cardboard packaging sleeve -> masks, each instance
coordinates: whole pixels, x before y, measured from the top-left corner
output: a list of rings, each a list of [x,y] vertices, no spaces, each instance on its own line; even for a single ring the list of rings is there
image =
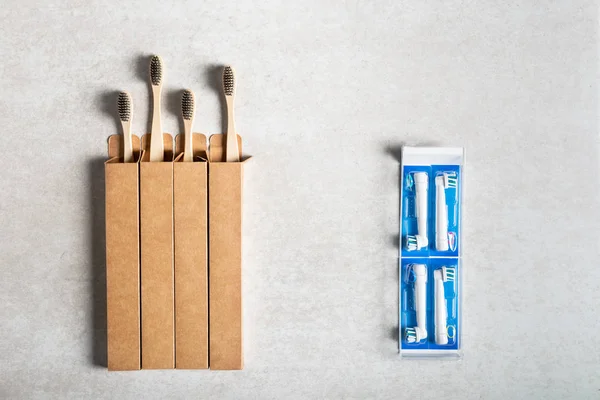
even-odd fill
[[[177,135],[176,140],[176,157],[173,167],[174,176],[173,180],[175,284],[175,367],[179,369],[205,369],[209,367],[208,358],[208,257],[207,238],[208,234],[207,181],[207,144],[205,135],[195,133],[193,136],[194,162],[183,162],[184,135]]]
[[[238,162],[221,162],[223,153],[223,134],[210,136],[210,156],[208,180],[209,230],[209,328],[210,368],[216,370],[238,370],[243,368],[242,302],[242,194],[244,161]],[[241,157],[241,137],[237,136]]]
[[[113,135],[108,139],[109,159],[105,164],[105,205],[106,237],[107,339],[108,370],[137,370],[141,369],[140,358],[140,285],[139,232],[138,163],[140,155],[140,142],[138,137],[132,136],[135,162],[122,163],[122,135]]]
[[[175,367],[174,320],[174,273],[173,230],[173,140],[169,134],[164,134],[165,162],[149,162],[148,148],[150,135],[142,136],[142,156],[140,164],[140,231],[141,269],[141,339],[142,369],[171,369]]]
[[[106,163],[106,195],[108,360],[110,370],[162,369],[185,368],[239,369],[243,369],[242,323],[242,177],[244,161],[237,163],[221,163],[223,135],[212,135],[211,140],[211,162],[206,162],[206,137],[194,133],[194,162],[181,162],[184,137],[177,137],[176,144],[178,158],[173,162],[173,142],[170,135],[164,134],[165,162],[148,162],[149,134],[140,140],[134,136],[135,163],[122,163],[122,135],[114,135],[109,138],[109,159]],[[238,135],[239,148],[241,153],[241,140]]]

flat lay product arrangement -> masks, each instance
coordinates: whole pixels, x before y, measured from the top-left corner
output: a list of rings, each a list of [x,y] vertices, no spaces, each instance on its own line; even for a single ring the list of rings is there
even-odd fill
[[[241,152],[241,137],[236,133],[233,112],[236,81],[235,71],[230,67],[223,68],[222,86],[227,106],[227,133],[211,135],[208,141],[205,135],[193,131],[196,99],[191,90],[182,91],[181,110],[184,132],[175,137],[162,131],[161,97],[166,78],[164,61],[155,55],[149,61],[149,78],[153,105],[151,133],[139,137],[131,133],[131,122],[134,116],[134,97],[124,91],[115,98],[123,133],[110,136],[108,140],[108,160],[105,165],[107,332],[108,370],[168,369],[215,369],[234,370],[243,368],[242,320],[242,191],[244,159]]]
[[[227,114],[227,131],[223,134],[212,134],[208,140],[204,134],[194,132],[196,98],[192,90],[181,90],[181,117],[184,132],[174,137],[162,130],[161,99],[166,76],[164,61],[155,55],[149,61],[149,82],[152,99],[152,121],[150,133],[140,136],[133,135],[134,99],[128,92],[122,92],[114,99],[123,131],[108,138],[108,159],[105,164],[106,205],[107,344],[109,370],[169,369],[199,369],[234,370],[243,368],[242,306],[242,195],[244,159],[241,152],[242,142],[235,129],[234,106],[236,82],[235,71],[230,66],[223,67],[222,88]],[[400,354],[408,356],[459,356],[461,345],[461,213],[464,154],[463,148],[404,147],[402,151],[400,288]]]
[[[400,267],[400,354],[404,356],[460,356],[461,342],[461,276],[462,272],[461,247],[462,186],[465,156],[463,148],[421,147],[404,147],[402,151],[402,173],[400,228],[401,248]]]

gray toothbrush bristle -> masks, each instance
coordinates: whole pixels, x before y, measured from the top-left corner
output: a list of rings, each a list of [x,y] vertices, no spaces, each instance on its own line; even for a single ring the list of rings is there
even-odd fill
[[[158,56],[154,55],[156,56],[152,56],[150,64],[150,74],[152,85],[160,85],[160,84],[162,80],[163,70],[162,59]]]
[[[120,120],[125,122],[130,120],[131,116],[131,110],[132,106],[131,97],[128,93],[124,92],[120,92],[118,96],[117,107],[118,105],[118,112]]]
[[[193,118],[195,103],[194,95],[192,91],[188,90],[184,90],[182,97],[182,113],[183,119],[187,120],[191,120]]]
[[[233,70],[230,66],[226,66],[224,69],[223,74],[223,86],[224,92],[226,96],[230,96],[233,95],[235,82],[234,74]]]

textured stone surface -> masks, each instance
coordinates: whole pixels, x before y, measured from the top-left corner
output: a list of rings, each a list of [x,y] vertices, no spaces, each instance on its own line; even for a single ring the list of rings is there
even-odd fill
[[[231,7],[220,1],[104,2],[8,0],[0,9],[0,101],[4,143],[0,167],[0,325],[0,398],[144,399],[183,398],[247,399],[342,398],[591,398],[598,397],[600,354],[592,337],[599,331],[599,259],[598,10],[593,1],[553,2],[552,7],[538,2],[340,1],[242,1]],[[105,360],[103,169],[107,136],[117,131],[116,91],[129,90],[134,100],[133,124],[136,134],[147,129],[149,121],[148,55],[161,54],[165,64],[164,129],[178,134],[180,90],[191,87],[197,95],[196,130],[209,133],[221,131],[224,119],[218,87],[222,64],[233,64],[237,73],[237,126],[245,141],[245,152],[256,156],[246,168],[244,241],[245,348],[246,370],[239,372],[150,371],[111,374],[101,365]],[[460,362],[403,361],[397,356],[397,243],[399,198],[397,153],[401,144],[465,145],[467,151],[465,241],[464,359]]]

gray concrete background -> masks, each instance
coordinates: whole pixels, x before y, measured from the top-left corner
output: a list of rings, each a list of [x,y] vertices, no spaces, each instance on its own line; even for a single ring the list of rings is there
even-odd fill
[[[441,398],[598,398],[600,394],[600,352],[595,336],[600,329],[599,259],[598,8],[594,1],[545,2],[389,1],[243,1],[228,5],[219,1],[146,2],[8,1],[0,9],[0,121],[4,143],[0,166],[0,304],[0,397],[14,399],[45,398],[143,399],[184,398],[238,399]],[[255,155],[246,172],[244,275],[246,370],[239,372],[180,371],[106,372],[105,361],[103,170],[107,136],[116,132],[115,91],[126,88],[134,95],[134,131],[143,132],[148,125],[147,56],[160,53],[166,62],[165,130],[179,132],[178,109],[180,90],[188,86],[198,94],[196,129],[210,134],[220,131],[223,124],[218,88],[219,66],[230,62],[238,70],[237,125],[246,142],[246,153]],[[403,361],[397,355],[397,313],[398,149],[403,144],[459,145],[467,149],[465,236],[464,358],[461,362]]]

